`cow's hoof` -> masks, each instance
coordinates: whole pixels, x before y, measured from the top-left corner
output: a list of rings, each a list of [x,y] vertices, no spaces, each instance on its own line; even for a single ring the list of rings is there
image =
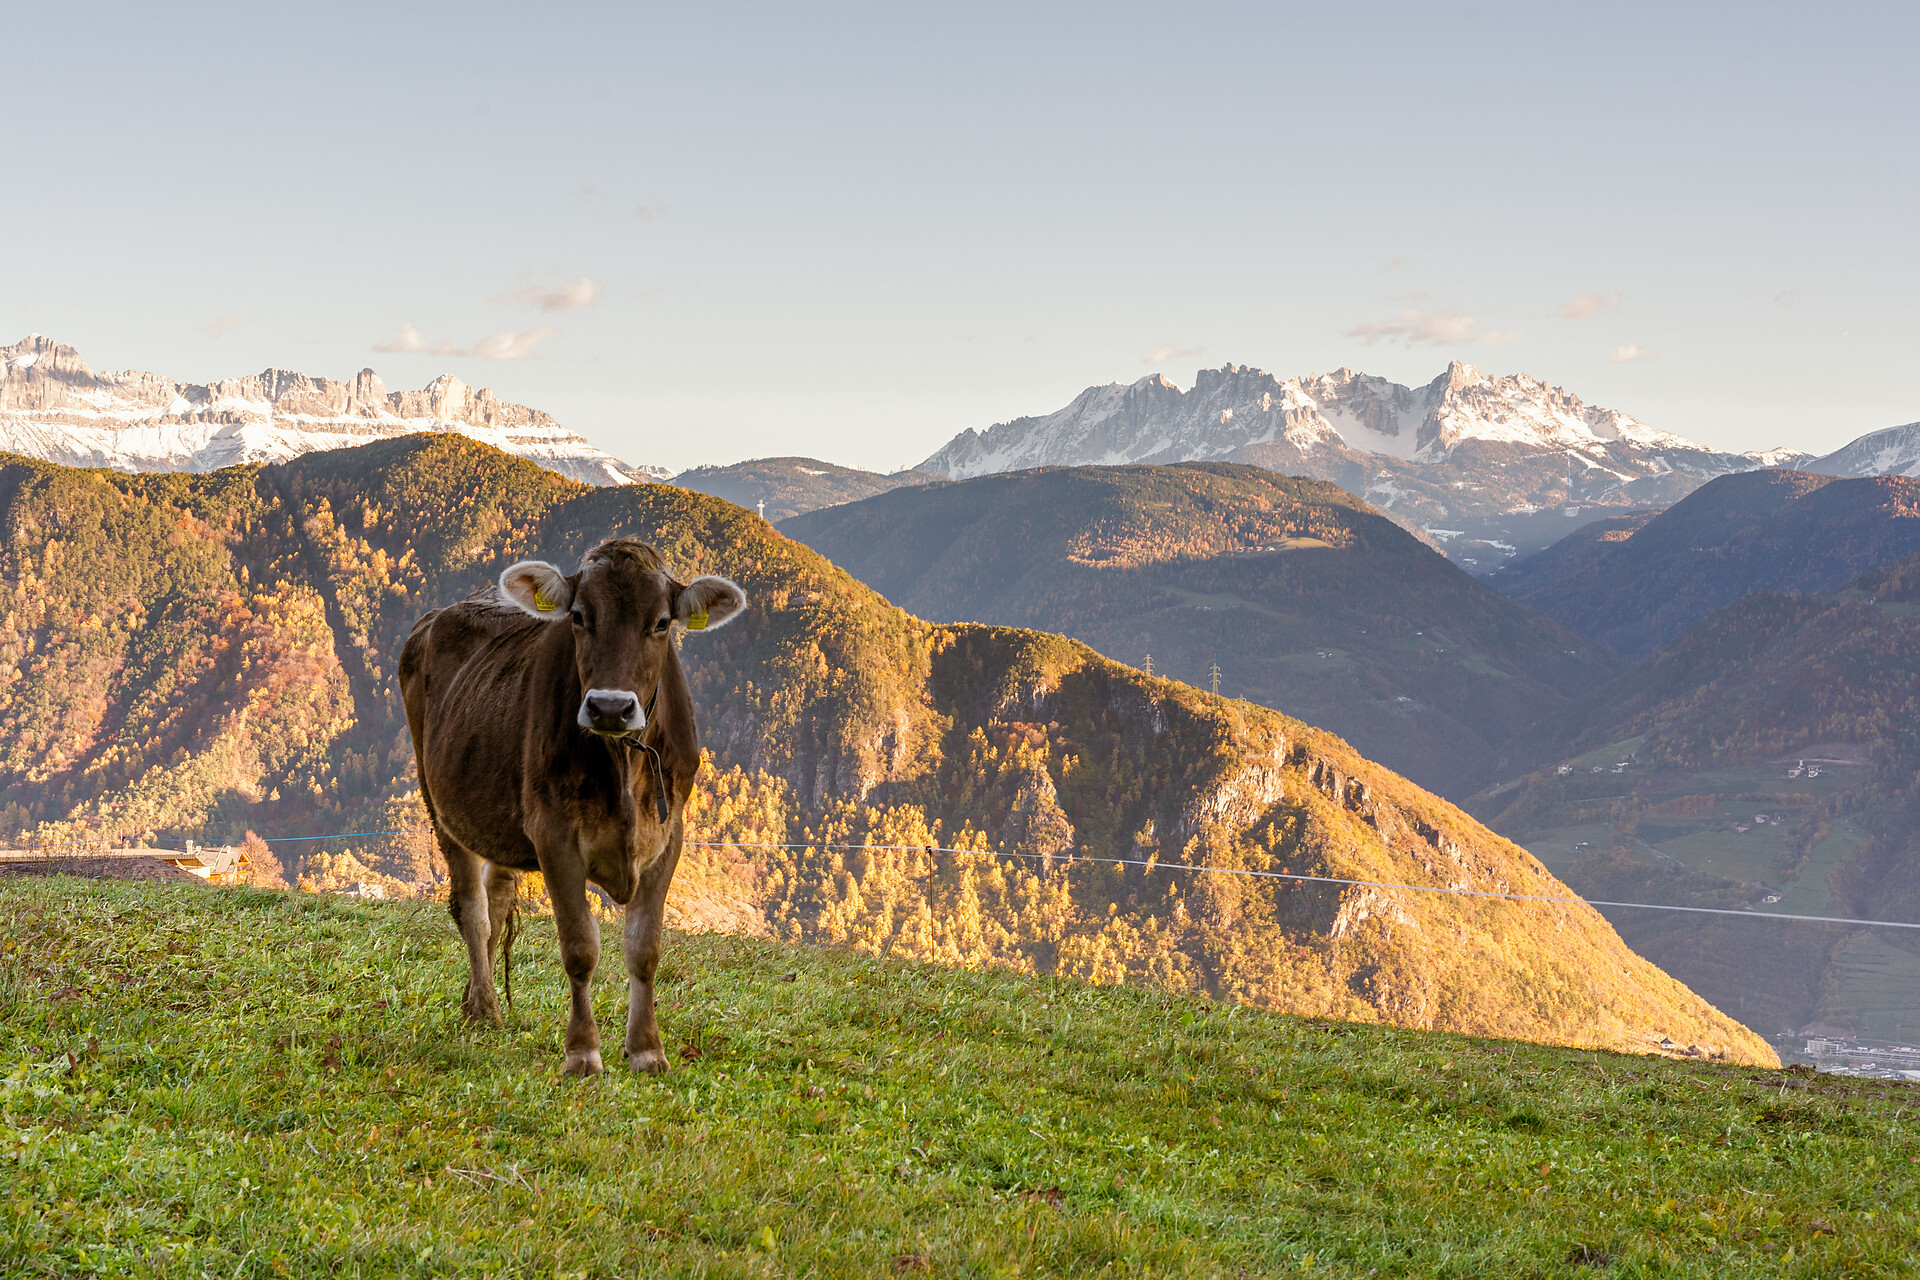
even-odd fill
[[[497,1002],[478,1001],[470,998],[463,1002],[463,1014],[468,1021],[493,1027],[497,1029],[504,1027],[504,1020]]]
[[[582,1052],[571,1052],[566,1055],[562,1073],[571,1076],[585,1077],[600,1075],[604,1070],[600,1053],[596,1050],[589,1050]]]
[[[630,1054],[628,1060],[631,1071],[652,1075],[664,1074],[670,1067],[663,1051],[658,1049],[644,1049]]]

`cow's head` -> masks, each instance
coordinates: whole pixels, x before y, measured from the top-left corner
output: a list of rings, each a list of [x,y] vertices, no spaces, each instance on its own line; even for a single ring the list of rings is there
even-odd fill
[[[671,653],[671,629],[676,622],[692,630],[712,629],[732,619],[745,605],[745,595],[735,582],[707,575],[682,584],[670,575],[653,547],[633,539],[614,539],[588,551],[578,572],[567,577],[551,564],[533,560],[517,562],[501,573],[500,594],[525,612],[544,621],[571,626],[575,659],[583,695],[577,713],[578,724],[594,733],[617,737],[645,728],[648,708]]]

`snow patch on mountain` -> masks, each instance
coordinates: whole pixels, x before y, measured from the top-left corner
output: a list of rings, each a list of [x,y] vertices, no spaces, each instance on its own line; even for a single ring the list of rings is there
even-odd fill
[[[363,444],[382,438],[432,431],[456,431],[584,483],[604,486],[666,479],[664,468],[631,466],[604,452],[539,410],[499,400],[490,389],[474,390],[447,374],[418,391],[389,392],[370,368],[343,382],[277,369],[205,385],[181,383],[144,371],[96,372],[70,346],[33,334],[18,344],[0,348],[0,450],[63,464],[133,471],[208,471],[244,463],[283,461],[302,454]]]
[[[1801,469],[1821,474],[1849,477],[1881,475],[1920,476],[1920,421],[1868,433],[1828,455],[1801,464]]]

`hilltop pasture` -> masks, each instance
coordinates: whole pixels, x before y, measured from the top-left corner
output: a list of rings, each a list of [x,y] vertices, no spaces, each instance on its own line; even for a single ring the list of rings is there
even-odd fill
[[[0,884],[0,1273],[9,1276],[1147,1276],[1887,1276],[1911,1274],[1920,1227],[1920,1088],[1719,1063],[1675,1061],[1280,1016],[1173,994],[896,962],[857,952],[714,934],[670,936],[659,989],[674,1072],[656,1081],[617,1073],[583,1083],[558,1076],[565,997],[549,920],[530,920],[517,953],[515,1007],[504,1030],[472,1029],[457,1018],[464,959],[443,909],[428,903],[351,903],[316,895],[31,877]],[[616,1028],[626,999],[612,930],[595,997],[603,1029]]]
[[[1090,647],[1046,632],[918,620],[740,506],[664,484],[589,489],[452,433],[434,433],[206,475],[128,475],[0,460],[0,582],[14,584],[0,615],[0,837],[30,848],[102,840],[240,842],[249,830],[279,840],[288,881],[315,892],[366,882],[406,896],[443,892],[392,668],[422,612],[464,598],[528,556],[568,565],[607,536],[649,540],[685,575],[715,571],[739,581],[752,603],[738,622],[682,648],[709,767],[685,816],[697,839],[737,846],[682,866],[682,885],[700,883],[700,919],[881,954],[1154,987],[1297,1013],[1635,1051],[1666,1041],[1772,1066],[1768,1044],[1628,949],[1608,923],[1585,906],[1342,889],[1263,873],[1570,896],[1532,857],[1320,728],[1102,658]],[[1255,521],[1264,547],[1288,530],[1339,536],[1346,517],[1363,520],[1499,614],[1515,609],[1349,501],[1301,506],[1274,529]],[[1129,525],[1096,549],[1145,555],[1155,540]],[[1239,557],[1287,562],[1321,550]],[[1198,876],[1198,864],[1257,874]]]

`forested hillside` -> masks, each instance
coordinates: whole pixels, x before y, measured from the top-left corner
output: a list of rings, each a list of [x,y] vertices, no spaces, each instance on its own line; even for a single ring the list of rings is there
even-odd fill
[[[1505,593],[1633,660],[1646,658],[1712,612],[1756,590],[1827,591],[1840,589],[1855,575],[1920,551],[1920,479],[1895,475],[1845,479],[1796,471],[1768,469],[1718,477],[1652,519],[1580,531],[1567,542],[1506,568],[1492,580]]]
[[[1193,991],[1290,1011],[1647,1051],[1663,1038],[1740,1059],[1771,1060],[1765,1044],[1640,958],[1590,908],[1195,873],[1186,864],[1560,896],[1566,890],[1527,855],[1323,731],[1106,661],[1079,643],[1035,632],[923,623],[738,506],[666,485],[589,489],[465,439],[437,434],[200,477],[122,475],[14,461],[0,468],[0,515],[9,598],[0,639],[0,776],[7,824],[28,839],[318,833],[412,827],[421,822],[392,666],[414,617],[490,581],[506,562],[532,554],[567,563],[610,534],[650,539],[685,573],[724,572],[744,585],[753,606],[726,631],[689,638],[684,651],[712,765],[690,817],[697,837],[802,848],[704,850],[686,867],[684,892],[732,902],[783,936],[911,956]],[[435,874],[425,839],[402,835],[304,855],[291,870],[307,878],[375,873],[426,886]],[[1156,865],[1120,868],[1083,859],[1117,855]],[[835,843],[906,846],[882,851],[832,850]]]
[[[1389,520],[1332,484],[1224,462],[1165,466],[1059,468],[1004,474],[888,495],[795,518],[781,527],[923,618],[1034,627],[1078,637],[1109,657],[1205,686],[1217,663],[1222,693],[1259,702],[1340,734],[1367,756],[1442,794],[1464,794],[1485,783],[1500,744],[1620,670],[1613,655],[1479,583]]]
[[[1920,572],[1920,555],[1873,569],[1831,596],[1758,591],[1718,611],[1564,718],[1514,747],[1538,772],[1470,802],[1474,811],[1530,848],[1586,896],[1920,922]],[[1635,947],[1763,1031],[1817,1025],[1865,1038],[1910,1039],[1920,1028],[1911,997],[1920,969],[1920,940],[1905,931],[1870,931],[1627,912],[1613,917]]]

